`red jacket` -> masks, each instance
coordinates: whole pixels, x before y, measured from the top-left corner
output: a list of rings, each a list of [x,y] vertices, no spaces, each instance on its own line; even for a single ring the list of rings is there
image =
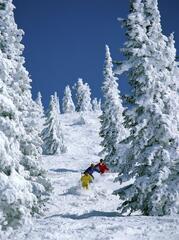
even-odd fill
[[[95,166],[98,167],[101,174],[102,174],[107,171],[109,171],[109,169],[106,165],[105,163],[99,163]]]

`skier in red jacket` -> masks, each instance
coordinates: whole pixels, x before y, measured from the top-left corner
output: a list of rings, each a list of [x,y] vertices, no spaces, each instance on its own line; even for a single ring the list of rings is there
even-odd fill
[[[107,171],[109,171],[109,169],[105,163],[104,163],[103,159],[100,159],[100,162],[96,165],[94,166],[97,168],[99,168],[100,174],[103,174]]]

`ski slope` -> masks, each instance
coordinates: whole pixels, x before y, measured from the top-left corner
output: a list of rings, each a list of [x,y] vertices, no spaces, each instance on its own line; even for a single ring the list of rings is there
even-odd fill
[[[85,121],[81,118],[79,114],[67,114],[61,115],[61,118],[68,152],[60,156],[43,156],[43,165],[47,172],[54,188],[52,195],[46,206],[46,210],[43,216],[33,220],[32,226],[25,226],[17,231],[8,239],[19,240],[82,240],[86,239],[91,240],[165,240],[179,240],[179,220],[178,216],[174,217],[146,217],[140,216],[120,217],[116,209],[120,202],[117,196],[112,195],[112,192],[119,187],[119,183],[113,183],[116,174],[111,173],[101,176],[97,173],[95,175],[95,180],[90,186],[89,190],[82,190],[80,183],[81,172],[88,167],[91,162],[96,163],[100,160],[98,154],[101,149],[99,145],[100,139],[98,135],[99,127],[99,121],[96,113],[89,113],[84,117]]]

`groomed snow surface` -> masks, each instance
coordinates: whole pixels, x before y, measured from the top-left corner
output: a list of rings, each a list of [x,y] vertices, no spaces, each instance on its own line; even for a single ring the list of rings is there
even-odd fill
[[[100,158],[98,154],[101,149],[99,145],[100,139],[98,135],[99,129],[99,121],[96,113],[91,113],[86,114],[82,117],[77,113],[72,114],[65,114],[61,115],[61,119],[67,148],[68,152],[60,156],[45,156],[43,159],[43,166],[47,169],[50,180],[51,179],[54,189],[50,200],[48,201],[44,215],[37,219],[34,219],[32,226],[25,226],[21,228],[9,238],[5,239],[22,240],[82,240],[86,239],[91,240],[165,240],[179,240],[179,220],[178,216],[172,217],[146,217],[140,216],[120,217],[116,209],[120,202],[117,196],[112,195],[112,191],[119,188],[119,183],[112,183],[116,175],[113,173],[108,173],[101,177],[98,173],[94,174],[95,180],[90,186],[90,190],[82,190],[80,182],[81,172],[89,166],[89,164],[98,162]]]

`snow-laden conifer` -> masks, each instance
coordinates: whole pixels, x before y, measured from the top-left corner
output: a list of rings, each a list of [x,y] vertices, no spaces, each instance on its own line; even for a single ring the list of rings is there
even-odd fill
[[[82,98],[83,84],[84,86],[83,79],[79,78],[77,82],[74,86],[74,88],[76,91],[76,111],[79,112],[81,111]]]
[[[73,102],[72,97],[71,90],[69,86],[66,86],[65,89],[64,95],[63,99],[62,106],[63,113],[73,113],[75,110],[75,106]]]
[[[91,91],[89,85],[87,83],[83,83],[83,81],[80,77],[77,82],[77,84],[75,84],[76,94],[76,98],[77,102],[76,107],[76,111],[79,112],[90,111],[92,110],[91,97]]]
[[[59,98],[56,91],[55,93],[54,91],[54,101],[56,109],[58,115],[60,115],[61,111],[60,106]]]
[[[100,98],[98,101],[98,108],[100,112],[101,110],[101,103],[102,105],[101,100]]]
[[[0,47],[0,217],[0,224],[3,230],[8,226],[15,227],[19,224],[23,224],[27,222],[29,218],[32,211],[33,207],[36,207],[37,202],[37,198],[33,195],[32,190],[32,186],[30,182],[25,179],[26,175],[28,174],[20,163],[22,156],[19,143],[21,136],[24,132],[24,128],[20,121],[19,116],[18,110],[14,104],[11,95],[13,91],[8,85],[8,83],[13,81],[11,74],[11,68],[12,66],[10,60],[6,58],[6,55],[2,52]],[[0,16],[2,13],[0,8],[0,10]]]
[[[36,98],[34,106],[36,110],[36,124],[39,131],[39,136],[41,136],[42,131],[44,127],[45,119],[44,108],[42,102],[42,96],[40,92],[38,92],[37,98]]]
[[[101,152],[105,154],[105,161],[109,164],[111,168],[115,168],[116,166],[116,158],[118,146],[119,142],[123,140],[127,135],[127,130],[125,129],[123,124],[124,122],[123,114],[124,110],[120,96],[120,92],[118,88],[117,77],[114,76],[113,70],[112,57],[111,59],[109,48],[110,47],[106,46],[106,52],[104,68],[104,80],[102,88],[104,99],[104,101],[102,105],[102,115],[100,116],[101,124],[100,135],[103,139],[102,143],[101,144],[103,147],[103,151]]]
[[[44,117],[44,107],[42,103],[42,96],[40,92],[38,92],[37,97],[35,101],[38,107],[40,118],[43,119]]]
[[[45,110],[44,109],[42,102],[42,97],[41,92],[38,92],[37,95],[37,97],[35,101],[36,101],[36,102],[41,108],[41,109]]]
[[[40,202],[45,191],[45,185],[48,185],[45,175],[38,162],[41,150],[39,145],[36,145],[38,137],[36,139],[36,128],[28,124],[33,120],[29,118],[31,110],[33,107],[33,102],[31,94],[30,79],[24,65],[24,59],[22,56],[24,46],[21,43],[23,31],[18,29],[14,19],[13,11],[14,7],[11,0],[2,0],[0,4],[0,48],[3,61],[4,69],[0,74],[3,74],[1,79],[5,84],[7,91],[7,102],[13,102],[16,114],[15,115],[16,124],[13,123],[13,127],[7,127],[8,131],[7,130],[10,146],[9,155],[16,157],[20,166],[18,171],[18,166],[15,170],[9,171],[21,179],[21,184],[17,185],[18,181],[14,182],[12,189],[21,189],[22,193],[15,193],[13,202],[7,202],[15,207],[14,208],[14,214],[9,212],[9,218],[7,221],[7,225],[14,225],[31,213],[38,210]],[[14,132],[13,128],[18,130],[14,136],[14,138],[9,136]],[[16,145],[14,148],[11,142],[12,140]],[[6,135],[4,126],[2,133]],[[23,194],[22,186],[26,189]],[[29,198],[29,202],[23,199]],[[28,187],[24,186],[27,182]],[[13,176],[10,182],[13,182]],[[32,197],[28,197],[30,193]],[[11,198],[7,196],[7,200]],[[12,205],[16,203],[16,207]],[[9,115],[8,110],[6,115]],[[8,124],[8,117],[6,121]],[[4,199],[4,205],[6,202]]]
[[[95,97],[92,101],[92,107],[93,111],[97,112],[101,111],[101,100],[98,101],[97,97],[96,99]]]
[[[133,104],[132,109],[128,115],[128,123],[131,128],[130,135],[126,142],[130,142],[131,146],[126,155],[124,163],[123,174],[124,178],[128,179],[135,177],[134,183],[117,191],[124,201],[120,209],[122,213],[126,212],[129,213],[140,210],[144,215],[161,215],[179,213],[178,196],[178,179],[179,151],[178,153],[179,142],[178,121],[176,112],[174,110],[174,106],[178,109],[178,104],[177,88],[175,82],[171,83],[175,75],[171,69],[176,70],[174,60],[171,67],[171,61],[168,61],[168,57],[174,59],[172,44],[170,45],[172,39],[166,37],[162,34],[159,14],[157,0],[133,0],[131,3],[131,11],[125,24],[128,38],[123,50],[128,61],[132,67],[129,72],[129,79],[132,89],[132,94],[130,99]]]
[[[43,145],[43,153],[49,155],[60,154],[65,152],[66,150],[66,148],[64,144],[64,139],[61,126],[59,112],[59,105],[57,101],[58,98],[57,95],[55,96],[51,96],[49,107],[48,112],[47,110],[46,118],[45,127],[42,133]]]
[[[31,91],[31,85],[30,87],[31,80],[28,72],[24,66],[25,59],[20,55],[16,55],[13,60],[13,54],[11,60],[13,63],[14,69],[13,78],[14,80],[12,86],[17,94],[13,95],[13,100],[19,111],[20,120],[24,126],[25,132],[22,136],[20,142],[20,147],[23,157],[21,163],[29,173],[26,179],[30,181],[32,185],[33,192],[38,200],[38,207],[33,209],[33,211],[39,211],[42,206],[42,204],[47,198],[48,193],[51,188],[50,183],[46,177],[46,174],[43,168],[41,167],[40,162],[42,151],[42,140],[40,136],[42,129],[39,129],[38,125],[39,119],[37,108],[37,104],[33,101]]]

